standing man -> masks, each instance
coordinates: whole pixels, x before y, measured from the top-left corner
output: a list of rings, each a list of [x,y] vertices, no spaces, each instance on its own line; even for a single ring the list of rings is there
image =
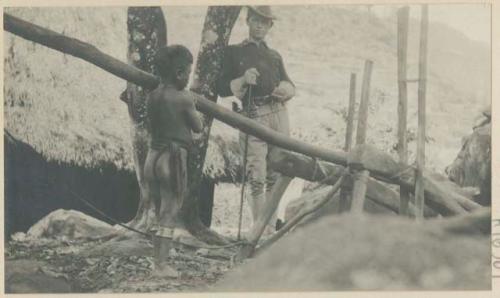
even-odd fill
[[[289,124],[286,102],[295,95],[295,87],[286,73],[282,57],[278,52],[268,47],[265,41],[265,37],[276,19],[269,6],[249,6],[246,22],[249,29],[249,37],[240,44],[228,46],[225,50],[221,74],[217,82],[217,89],[220,97],[235,96],[242,101],[244,115],[270,128],[289,136]],[[266,198],[279,175],[268,167],[267,160],[276,148],[253,136],[240,133],[240,148],[243,156],[247,146],[247,156],[242,157],[247,159],[246,171],[250,187],[251,196],[248,200],[254,224],[259,217]]]

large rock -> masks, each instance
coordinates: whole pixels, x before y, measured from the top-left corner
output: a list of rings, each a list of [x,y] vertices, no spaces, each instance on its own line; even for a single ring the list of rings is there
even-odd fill
[[[464,236],[449,232],[439,220],[418,224],[411,220],[398,217],[368,215],[362,218],[356,218],[346,215],[325,217],[315,222],[298,229],[229,274],[215,286],[214,291],[321,291],[344,290],[415,290],[419,289],[434,290],[486,290],[491,288],[490,245],[490,238],[486,236]]]
[[[65,237],[70,239],[87,238],[94,238],[111,234],[115,231],[114,227],[108,224],[76,210],[69,210],[59,209],[52,212],[38,222],[29,229],[27,233],[27,237],[32,239],[39,238],[58,238]]]
[[[483,114],[482,118],[474,129],[472,134],[464,138],[463,145],[454,162],[445,169],[449,179],[463,187],[474,187],[479,188],[480,194],[475,198],[478,203],[487,206],[491,206],[491,116],[491,112],[487,109]]]

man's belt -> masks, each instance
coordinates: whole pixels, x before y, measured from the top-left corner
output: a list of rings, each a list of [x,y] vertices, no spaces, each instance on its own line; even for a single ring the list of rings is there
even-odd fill
[[[253,102],[256,106],[262,106],[271,103],[275,98],[271,95],[265,95],[267,96],[262,96],[254,97],[252,98]]]

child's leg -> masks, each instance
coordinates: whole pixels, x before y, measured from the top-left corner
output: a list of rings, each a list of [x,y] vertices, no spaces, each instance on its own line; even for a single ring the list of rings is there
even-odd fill
[[[155,164],[161,152],[157,150],[150,149],[147,155],[144,168],[144,172],[145,186],[143,190],[144,200],[146,204],[148,209],[151,204],[154,204],[155,208],[155,214],[147,215],[153,217],[151,220],[154,222],[153,227],[157,225],[158,219],[158,214],[159,210],[160,198],[159,183],[154,170]]]
[[[159,224],[164,227],[174,228],[181,225],[181,221],[179,217],[180,208],[181,209],[187,186],[187,175],[186,171],[187,153],[185,149],[181,148],[177,148],[175,152],[165,152],[159,159],[157,165],[159,181],[159,185],[161,200],[161,204],[159,214]]]

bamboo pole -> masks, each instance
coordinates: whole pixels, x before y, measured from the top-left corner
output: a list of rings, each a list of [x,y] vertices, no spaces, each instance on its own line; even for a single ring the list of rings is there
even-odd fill
[[[364,145],[366,138],[367,122],[368,114],[369,98],[370,82],[373,64],[372,60],[366,60],[365,62],[362,86],[360,104],[358,115],[358,123],[356,137],[356,145]],[[362,213],[365,199],[367,183],[369,172],[365,168],[357,170],[354,175],[354,182],[352,196],[351,212],[354,214],[358,214]]]
[[[417,151],[417,159],[416,157],[417,164],[416,181],[415,192],[415,203],[417,210],[416,221],[423,219],[423,211],[425,202],[424,193],[425,188],[424,185],[424,179],[423,174],[425,166],[425,153],[426,123],[426,99],[427,49],[428,27],[428,5],[422,5],[420,40],[419,71],[418,100],[418,128]]]
[[[398,50],[398,94],[399,98],[398,107],[398,148],[399,162],[405,165],[408,164],[407,141],[407,55],[408,33],[409,11],[409,7],[405,6],[398,10],[398,28],[397,32]],[[408,210],[410,194],[409,189],[403,186],[400,186],[400,206],[399,213],[404,216],[408,214]]]
[[[349,152],[352,146],[352,139],[354,123],[355,103],[356,81],[356,74],[351,72],[350,81],[349,98],[347,119],[346,128],[346,132],[344,150],[345,152]],[[345,179],[340,191],[339,203],[338,208],[338,213],[344,212],[348,207],[351,195],[351,193],[348,188],[345,184],[350,182],[350,179]]]

